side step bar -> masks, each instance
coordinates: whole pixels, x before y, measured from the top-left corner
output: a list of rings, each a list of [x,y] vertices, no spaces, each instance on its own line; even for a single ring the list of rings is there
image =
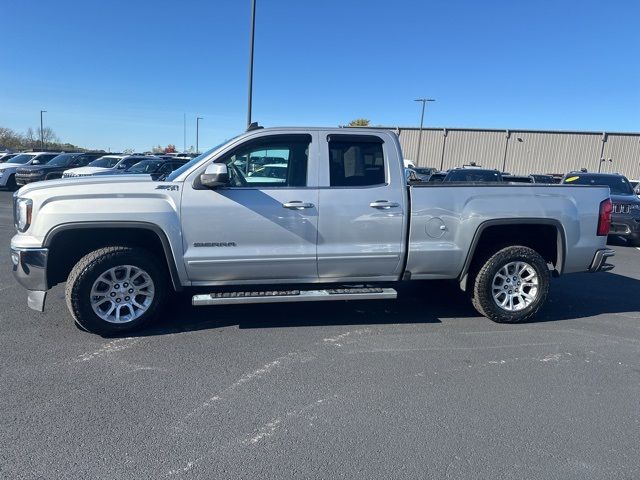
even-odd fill
[[[324,301],[357,300],[384,299],[397,299],[397,291],[392,288],[341,288],[340,289],[308,290],[254,291],[229,292],[195,295],[192,299],[192,306],[220,305],[239,304],[264,303],[301,302]]]

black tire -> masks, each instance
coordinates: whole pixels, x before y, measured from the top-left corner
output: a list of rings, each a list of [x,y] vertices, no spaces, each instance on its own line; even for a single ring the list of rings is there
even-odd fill
[[[487,259],[478,272],[474,280],[472,298],[473,305],[479,313],[497,323],[518,323],[525,322],[533,318],[545,302],[548,294],[550,279],[549,269],[543,257],[534,250],[524,246],[510,246],[500,250]],[[534,269],[538,279],[537,291],[534,300],[525,307],[519,310],[509,310],[501,307],[493,297],[493,282],[496,275],[501,269],[512,262],[525,262]]]
[[[96,250],[84,256],[73,268],[67,280],[65,292],[66,303],[77,325],[86,331],[106,336],[111,336],[135,330],[147,325],[155,319],[168,292],[168,284],[166,272],[158,258],[146,250],[141,248],[121,246],[111,246]],[[98,278],[109,269],[129,264],[143,270],[151,279],[153,283],[153,295],[146,309],[139,317],[123,323],[112,323],[98,316],[91,305],[91,289]]]
[[[6,188],[10,191],[14,191],[18,189],[19,188],[16,182],[15,173],[8,178],[6,185]]]

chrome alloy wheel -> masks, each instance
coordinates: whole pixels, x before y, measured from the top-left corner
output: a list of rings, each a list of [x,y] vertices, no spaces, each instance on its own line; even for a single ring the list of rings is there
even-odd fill
[[[494,300],[499,307],[507,311],[517,311],[525,308],[535,301],[538,295],[538,286],[539,280],[535,269],[526,262],[518,261],[508,263],[499,269],[495,275],[492,282],[492,295]]]
[[[138,318],[145,313],[152,303],[154,298],[154,284],[150,274],[138,267],[130,265],[122,265],[110,269],[101,274],[93,284],[90,295],[91,306],[96,315],[107,322],[121,324],[130,322]]]

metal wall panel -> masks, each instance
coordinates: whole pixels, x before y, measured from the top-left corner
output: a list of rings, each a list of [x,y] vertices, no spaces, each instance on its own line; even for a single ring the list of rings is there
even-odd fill
[[[486,168],[502,169],[506,139],[506,131],[482,131],[472,130],[450,129],[447,134],[443,168],[446,169],[457,167],[474,162],[479,166]]]
[[[578,170],[584,167],[591,171],[597,170],[602,144],[602,134],[584,133],[569,133],[553,134],[545,132],[511,131],[505,170],[517,174],[542,173],[565,173],[572,170]]]
[[[442,153],[443,139],[443,129],[423,129],[422,136],[420,156],[421,157],[418,161],[417,156],[417,149],[418,145],[419,129],[399,129],[399,138],[403,151],[405,159],[411,159],[418,167],[434,167],[439,168]]]
[[[602,171],[624,173],[629,179],[640,180],[640,135],[632,135],[608,134],[604,149],[603,156],[607,161],[602,165]],[[611,163],[607,160],[611,158]]]
[[[640,133],[615,133],[587,132],[510,130],[506,155],[505,171],[515,174],[546,173],[564,173],[582,168],[597,172],[600,165],[600,157],[613,160],[602,164],[602,172],[619,172],[631,179],[640,179]],[[431,129],[423,129],[421,160],[420,165],[440,168],[441,162],[444,170],[475,161],[479,165],[488,168],[502,169],[502,163],[505,156],[506,130],[484,129]],[[399,134],[400,141],[406,158],[414,160],[417,154],[418,128],[389,128]],[[603,135],[606,140],[603,144]],[[446,137],[442,134],[446,131]]]

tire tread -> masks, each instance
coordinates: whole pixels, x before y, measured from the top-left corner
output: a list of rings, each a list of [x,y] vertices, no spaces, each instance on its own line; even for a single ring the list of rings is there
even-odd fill
[[[509,246],[498,251],[488,258],[478,272],[474,279],[472,298],[472,304],[479,313],[497,323],[516,323],[527,322],[533,318],[544,304],[548,293],[550,277],[547,265],[543,258],[533,249],[523,246]],[[510,312],[500,309],[486,289],[490,288],[496,266],[518,258],[522,258],[539,270],[539,292],[538,297],[532,308],[528,307],[520,312]]]

